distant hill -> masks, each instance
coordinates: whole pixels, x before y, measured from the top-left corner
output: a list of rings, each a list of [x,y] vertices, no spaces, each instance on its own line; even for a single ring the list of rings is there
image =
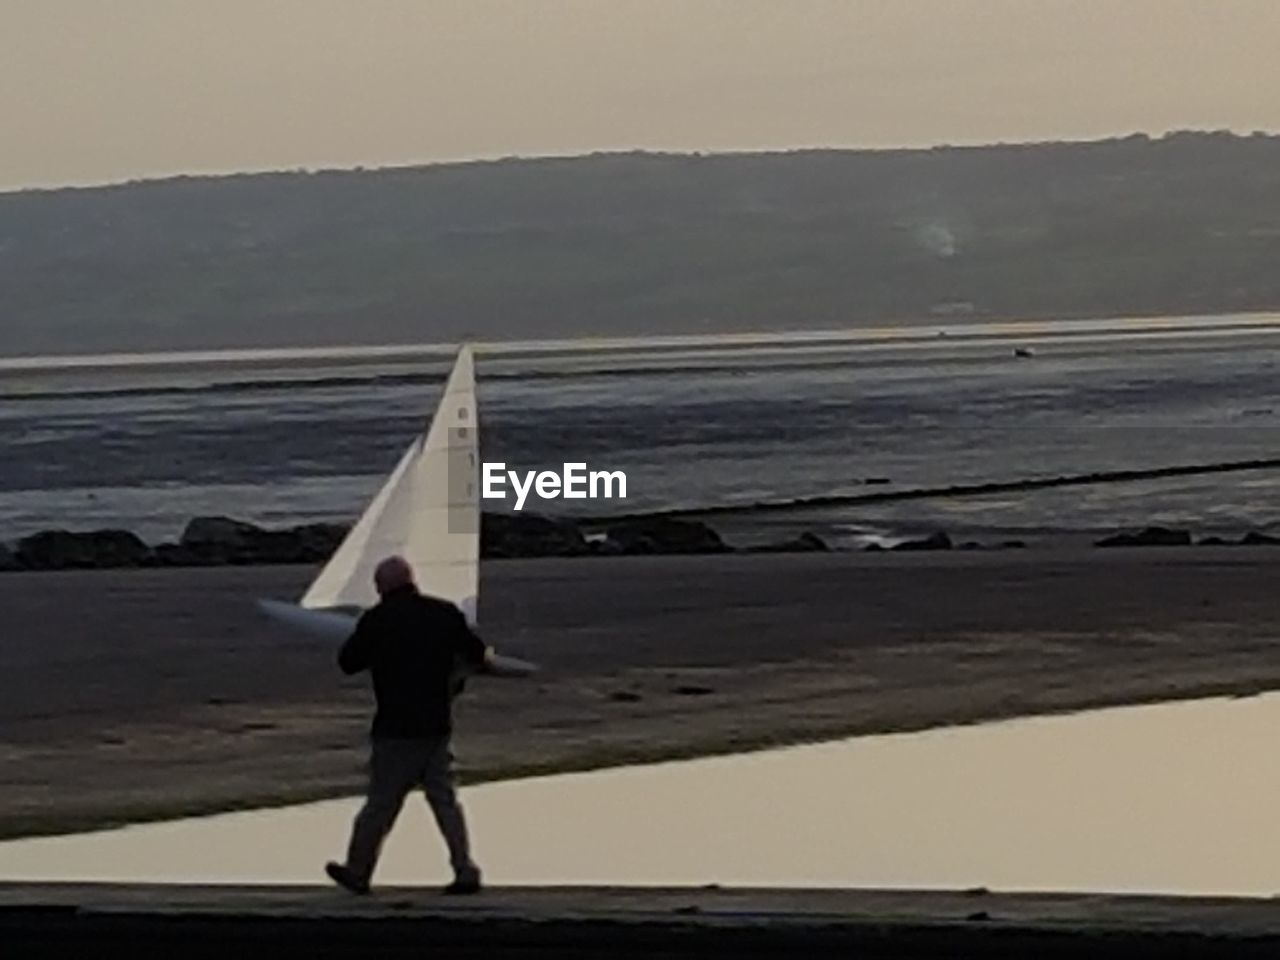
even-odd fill
[[[1099,142],[881,151],[823,151],[722,155],[615,154],[386,169],[171,179],[111,187],[0,194],[0,354],[442,340],[466,334],[497,338],[832,327],[945,315],[974,317],[1107,315],[1280,309],[1280,137],[1180,132],[1157,140],[1141,136]]]

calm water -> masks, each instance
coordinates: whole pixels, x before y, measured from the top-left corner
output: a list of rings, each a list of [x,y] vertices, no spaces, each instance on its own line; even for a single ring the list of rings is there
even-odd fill
[[[482,349],[478,367],[485,458],[533,470],[575,460],[628,473],[630,498],[604,512],[741,504],[864,491],[866,477],[910,487],[1280,456],[1280,317],[901,327],[844,334],[656,339],[605,343],[504,344]],[[0,362],[0,540],[48,527],[124,526],[152,541],[174,536],[192,514],[227,513],[270,524],[352,519],[426,419],[449,360],[443,349],[382,349]],[[770,518],[789,529],[815,528],[853,546],[868,536],[917,534],[942,526],[959,535],[1020,536],[1162,522],[1233,534],[1278,523],[1280,472],[1205,477],[965,500],[907,502]],[[759,517],[747,524],[727,522],[739,540],[761,535]],[[556,500],[540,509],[572,513],[594,506]],[[1015,359],[1013,347],[1033,342],[1034,357]]]
[[[1243,700],[1218,699],[1118,709],[879,737],[751,754],[483,785],[463,791],[479,858],[493,884],[543,884],[860,886],[1249,895],[1280,894],[1280,760],[1275,745],[1280,723],[1280,693]],[[357,803],[346,800],[129,828],[110,832],[0,844],[0,879],[199,882],[322,883],[321,863],[341,853]],[[389,841],[377,880],[384,883],[435,884],[447,876],[446,860],[424,804],[410,802]]]

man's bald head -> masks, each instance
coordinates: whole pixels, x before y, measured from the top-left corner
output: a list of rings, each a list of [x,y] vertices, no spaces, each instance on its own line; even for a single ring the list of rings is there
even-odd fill
[[[390,592],[405,586],[414,585],[414,575],[411,567],[405,559],[399,556],[392,556],[381,561],[376,568],[374,574],[374,580],[376,588],[380,596],[384,596]]]

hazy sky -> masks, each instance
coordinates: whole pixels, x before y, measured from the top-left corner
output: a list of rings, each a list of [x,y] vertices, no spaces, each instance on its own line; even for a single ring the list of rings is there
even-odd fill
[[[1280,130],[1280,0],[0,0],[0,187],[108,181],[181,172],[398,164],[447,159],[643,148],[714,150],[824,145],[873,146],[1087,137],[1185,127]]]

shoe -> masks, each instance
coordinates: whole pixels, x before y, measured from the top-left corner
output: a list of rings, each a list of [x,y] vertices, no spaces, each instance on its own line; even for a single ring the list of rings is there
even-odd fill
[[[482,885],[479,873],[472,876],[459,877],[443,889],[443,894],[452,896],[465,895],[472,895],[480,892]]]
[[[370,885],[368,881],[361,880],[345,865],[330,861],[325,865],[325,872],[337,885],[355,894],[364,895],[370,893]]]

